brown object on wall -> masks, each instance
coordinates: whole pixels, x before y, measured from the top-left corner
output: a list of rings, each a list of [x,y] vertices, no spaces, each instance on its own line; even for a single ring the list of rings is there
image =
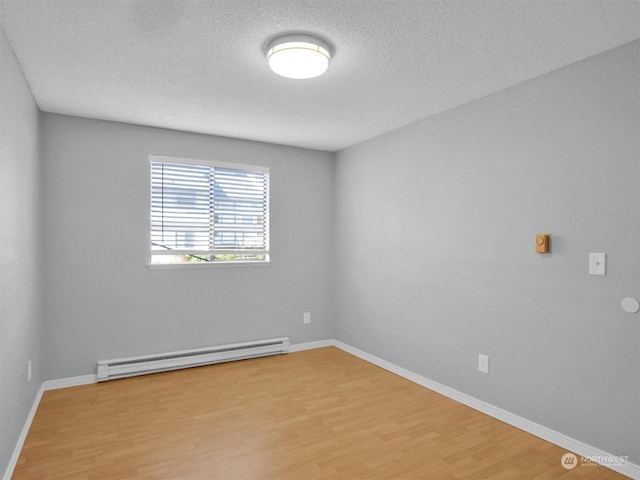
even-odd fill
[[[535,251],[538,253],[550,253],[550,234],[536,234],[535,247]]]

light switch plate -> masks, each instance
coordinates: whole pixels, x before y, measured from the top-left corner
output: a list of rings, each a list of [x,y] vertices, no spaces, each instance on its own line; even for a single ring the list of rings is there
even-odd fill
[[[606,264],[606,253],[589,253],[589,275],[605,275],[606,269],[605,270]]]
[[[479,354],[478,357],[478,370],[483,373],[489,373],[489,359],[488,355],[483,354]]]

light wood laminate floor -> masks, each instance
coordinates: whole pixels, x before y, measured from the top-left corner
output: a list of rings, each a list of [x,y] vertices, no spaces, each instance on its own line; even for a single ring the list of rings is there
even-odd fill
[[[34,479],[166,479],[277,480],[348,479],[549,479],[562,478],[618,479],[627,478],[603,467],[579,466],[572,470],[563,469],[560,462],[564,450],[332,347],[278,356],[176,371],[45,392],[17,465],[13,480]]]

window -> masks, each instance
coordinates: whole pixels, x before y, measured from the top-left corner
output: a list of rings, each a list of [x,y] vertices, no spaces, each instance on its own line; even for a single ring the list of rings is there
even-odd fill
[[[151,264],[236,263],[269,262],[269,169],[264,167],[201,161],[151,155],[151,234],[150,257]]]

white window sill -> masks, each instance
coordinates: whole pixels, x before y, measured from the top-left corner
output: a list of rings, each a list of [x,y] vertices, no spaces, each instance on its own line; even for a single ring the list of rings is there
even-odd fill
[[[159,269],[159,270],[170,269],[219,268],[230,267],[234,268],[241,267],[267,267],[271,265],[271,261],[261,261],[229,262],[217,261],[219,262],[195,262],[173,263],[168,263],[164,264],[160,263],[148,263],[147,268],[152,270]]]

